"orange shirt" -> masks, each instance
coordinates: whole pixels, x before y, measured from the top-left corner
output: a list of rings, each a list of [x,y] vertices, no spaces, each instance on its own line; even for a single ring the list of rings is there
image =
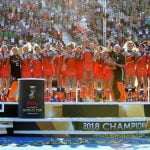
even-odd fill
[[[55,52],[51,51],[44,51],[43,56],[43,62],[42,60],[43,66],[43,75],[46,76],[53,76],[55,71],[54,66],[55,65],[51,62],[52,58],[57,54]]]
[[[137,69],[140,68],[147,68],[147,65],[148,59],[146,55],[142,55],[141,53],[138,54],[137,65]]]
[[[93,54],[90,49],[85,49],[83,54],[83,58],[84,62],[91,63],[93,62]]]
[[[94,75],[95,79],[103,79],[104,73],[104,62],[101,61],[100,63],[99,60],[95,60],[97,61],[94,63]]]
[[[10,67],[11,69],[10,64],[10,57],[9,53],[5,54],[0,53],[2,54],[0,54],[1,64],[1,70],[0,68],[1,72],[0,70],[1,74],[1,77],[10,77],[11,71]]]
[[[114,78],[114,74],[113,69],[110,69],[114,66],[108,61],[110,60],[106,59],[103,66],[103,71],[104,79],[107,80],[112,80]]]
[[[76,69],[77,73],[76,71],[77,75],[77,79],[79,80],[82,80],[83,76],[83,59],[81,58],[81,54],[76,54]]]
[[[127,75],[130,75],[135,76],[136,67],[135,62],[135,56],[130,52],[126,52],[125,55],[125,60],[126,62],[125,67],[125,71]]]
[[[61,73],[62,69],[62,68],[64,56],[60,56],[61,54],[59,51],[57,54],[58,56],[56,57],[54,62],[55,66],[55,71],[56,75],[58,75],[59,76],[62,72]]]
[[[148,75],[150,78],[150,56],[149,54],[147,58],[148,64]]]
[[[93,73],[93,65],[94,67],[93,63],[94,65],[93,60],[93,54],[91,50],[92,49],[86,48],[85,48],[83,52],[83,67],[84,71],[92,71]]]
[[[23,54],[21,58],[21,77],[24,78],[31,78],[32,77],[31,72],[31,58],[30,54]]]
[[[36,55],[38,54],[35,54],[32,59],[32,76],[35,77],[42,77],[42,55],[40,54]]]
[[[66,70],[69,75],[71,74],[76,75],[76,66],[77,68],[76,64],[77,66],[76,59],[76,53],[74,52],[72,52],[68,54],[66,64]]]

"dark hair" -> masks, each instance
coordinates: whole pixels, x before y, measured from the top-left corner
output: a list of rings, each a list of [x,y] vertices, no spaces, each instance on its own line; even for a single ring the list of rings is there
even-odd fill
[[[145,48],[145,45],[143,44],[139,44],[139,46],[143,46],[141,47]]]

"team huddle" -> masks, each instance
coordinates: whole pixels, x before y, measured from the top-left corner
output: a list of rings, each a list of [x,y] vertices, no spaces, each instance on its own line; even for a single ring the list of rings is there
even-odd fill
[[[59,40],[53,48],[50,43],[45,43],[43,50],[39,45],[35,44],[31,50],[28,43],[22,47],[22,52],[20,55],[17,47],[14,47],[9,51],[7,45],[2,45],[0,49],[0,80],[1,84],[0,89],[0,99],[7,101],[7,98],[9,91],[10,86],[13,80],[17,80],[19,78],[45,78],[45,97],[49,96],[50,97],[54,96],[54,93],[52,89],[54,80],[58,81],[57,82],[57,87],[63,87],[65,91],[63,95],[59,94],[57,95],[58,101],[76,101],[78,98],[78,101],[85,101],[89,100],[100,101],[110,101],[114,100],[119,102],[123,102],[127,100],[127,93],[129,94],[131,89],[137,96],[141,94],[141,89],[143,89],[142,97],[144,97],[144,101],[147,101],[148,97],[148,79],[150,76],[150,53],[149,41],[141,43],[137,46],[131,41],[126,42],[123,48],[119,45],[111,46],[111,39],[108,43],[108,47],[103,48],[93,41],[87,40],[83,40],[81,45],[77,46],[73,43],[69,43],[64,47],[62,43]],[[99,91],[99,98],[97,92],[97,88]]]

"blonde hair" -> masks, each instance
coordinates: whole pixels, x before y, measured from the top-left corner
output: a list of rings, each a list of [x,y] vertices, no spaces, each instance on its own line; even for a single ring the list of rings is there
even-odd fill
[[[28,45],[24,45],[22,48],[22,50],[27,49],[28,49],[29,52],[29,48]]]
[[[16,50],[18,51],[18,47],[13,47],[12,46],[11,51]]]
[[[72,47],[70,48],[75,49],[76,46],[74,42],[71,42],[67,44],[66,47]]]
[[[10,53],[11,54],[13,54],[13,51],[16,50],[17,50],[17,53],[19,49],[17,48],[19,47],[12,47]]]
[[[2,45],[0,49],[1,52],[4,46],[7,50],[8,52],[8,46],[6,45]]]
[[[123,48],[124,48],[126,52],[128,50],[128,46],[129,44],[133,44],[133,46],[132,50],[136,50],[136,46],[134,42],[132,41],[128,41],[124,44]]]
[[[34,44],[34,48],[33,49],[35,53],[37,47],[38,48],[41,50],[41,48],[38,44]]]

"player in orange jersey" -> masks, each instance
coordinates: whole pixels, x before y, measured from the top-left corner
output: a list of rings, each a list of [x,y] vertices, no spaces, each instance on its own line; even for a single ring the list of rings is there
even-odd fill
[[[67,46],[67,50],[65,55],[64,56],[63,67],[61,68],[65,71],[66,89],[66,100],[68,100],[75,101],[76,99],[76,76],[77,72],[76,67],[77,67],[76,58],[75,45],[73,43],[69,43]],[[72,88],[71,92],[71,96],[70,93],[70,88]]]
[[[82,47],[81,46],[77,46],[75,52],[76,50],[76,72],[77,70],[76,75],[77,82],[76,85],[78,90],[76,91],[77,93],[76,92],[77,95],[76,96],[78,101],[82,101],[82,96],[80,91],[81,91],[83,80],[83,60],[82,56],[83,58],[82,51]]]
[[[93,81],[93,68],[94,70],[93,65],[93,58],[94,52],[92,48],[91,47],[90,42],[89,40],[85,40],[82,42],[82,46],[83,52],[82,50],[83,55],[82,53],[83,57],[83,68],[84,74],[83,79],[87,84],[89,81]]]
[[[125,66],[126,82],[126,88],[128,88],[130,86],[132,88],[136,87],[135,86],[136,69],[135,60],[135,48],[136,48],[135,44],[131,41],[127,41],[125,44],[124,48],[125,48],[124,54],[126,63]]]
[[[148,81],[147,77],[148,73],[148,67],[147,69],[148,64],[148,60],[147,53],[145,51],[145,46],[142,44],[140,44],[138,48],[139,51],[136,52],[136,72],[138,83],[138,96],[140,96],[141,90],[143,86],[144,90],[143,96],[145,97],[141,97],[145,99],[146,99],[147,93],[147,87],[148,83],[147,81]]]
[[[97,83],[99,80],[101,84],[101,88],[103,84],[103,80],[104,76],[103,71],[104,63],[102,57],[102,51],[103,51],[102,47],[98,46],[96,48],[96,55],[94,57],[94,79]],[[97,85],[96,87],[98,87]]]
[[[103,74],[104,66],[104,60],[102,58],[102,54],[103,48],[101,46],[97,46],[95,50],[96,50],[96,53],[94,57],[94,82],[95,96],[95,100],[97,101],[102,100],[102,96],[103,98],[102,94],[104,79],[104,72]]]
[[[147,54],[148,66],[148,78],[150,78],[150,54],[148,52]]]
[[[7,101],[7,97],[10,85],[10,80],[11,72],[10,68],[11,70],[10,63],[10,55],[8,51],[8,47],[6,45],[2,45],[0,51],[0,57],[1,67],[0,69],[1,73],[0,77],[1,75],[1,89],[0,87],[1,100],[6,101]]]
[[[94,90],[93,92],[94,88],[93,79],[94,63],[93,59],[94,57],[94,49],[93,49],[95,45],[93,44],[95,43],[90,43],[90,41],[88,40],[84,40],[82,43],[82,48],[83,64],[83,78],[84,88],[83,86],[82,91],[86,91],[84,95],[85,95],[83,99],[88,99],[86,100],[90,99],[90,100],[94,98]]]
[[[44,47],[42,63],[43,63],[43,76],[45,79],[45,93],[47,93],[47,97],[48,96],[52,95],[52,81],[54,77],[55,71],[54,64],[54,60],[56,56],[56,52],[53,51],[51,45],[48,43],[46,43]]]
[[[23,51],[23,53],[21,57],[21,77],[24,78],[31,78],[32,77],[31,68],[31,54],[29,53],[29,49],[28,45],[24,45],[22,49]]]
[[[33,54],[31,62],[32,64],[32,77],[35,78],[41,78],[42,76],[42,72],[43,74],[42,69],[42,56],[41,49],[39,45],[34,45],[34,49],[33,50],[34,54]]]
[[[76,72],[77,70],[76,75],[79,89],[80,87],[81,89],[81,87],[83,80],[83,64],[82,51],[82,47],[80,46],[79,45],[76,49]]]
[[[2,69],[2,65],[3,59],[2,60],[1,48],[0,51],[0,100],[1,102],[1,97],[3,92],[2,81],[2,71],[1,73]]]
[[[61,87],[63,85],[62,80],[62,72],[63,58],[64,58],[63,54],[65,50],[63,49],[63,45],[59,40],[56,44],[56,55],[57,55],[55,59],[54,59],[55,73],[56,78],[58,83],[58,87]]]
[[[145,47],[145,52],[147,54],[147,61],[148,61],[148,78],[150,78],[150,40],[147,41],[144,41],[142,44],[144,44]],[[149,80],[149,79],[148,79]],[[149,84],[150,84],[150,83]]]
[[[115,65],[113,63],[112,57],[110,56],[110,52],[106,50],[104,52],[103,50],[102,56],[104,61],[103,68],[103,75],[104,83],[103,81],[104,93],[104,98],[105,96],[104,100],[109,101],[113,99],[114,98],[113,89],[112,90],[113,86],[114,76],[114,72],[113,70],[115,69]]]

